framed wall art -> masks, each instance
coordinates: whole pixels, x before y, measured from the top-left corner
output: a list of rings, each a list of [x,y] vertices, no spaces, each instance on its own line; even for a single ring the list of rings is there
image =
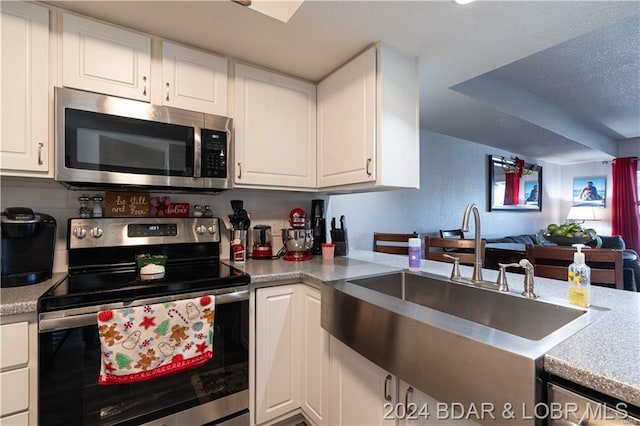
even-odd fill
[[[573,179],[573,206],[605,207],[606,193],[606,177],[602,176],[597,177],[582,177]]]

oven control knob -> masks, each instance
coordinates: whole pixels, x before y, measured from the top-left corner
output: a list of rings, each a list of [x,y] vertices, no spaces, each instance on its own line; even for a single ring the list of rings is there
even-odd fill
[[[198,225],[196,228],[196,233],[200,235],[204,234],[207,230],[205,225]]]
[[[76,238],[81,239],[85,238],[87,234],[87,232],[85,228],[79,227],[77,227],[73,229],[73,234]]]
[[[208,232],[213,235],[217,233],[217,227],[213,225],[209,225],[207,228]]]
[[[93,228],[92,228],[90,232],[91,232],[91,236],[95,238],[101,238],[104,232],[103,229],[97,226]]]

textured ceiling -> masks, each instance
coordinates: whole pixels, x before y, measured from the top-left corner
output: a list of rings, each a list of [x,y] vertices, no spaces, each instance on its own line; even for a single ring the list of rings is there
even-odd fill
[[[617,140],[639,137],[640,73],[638,63],[640,36],[640,1],[478,1],[461,7],[452,1],[321,1],[307,0],[286,24],[229,1],[55,1],[47,3],[140,31],[316,82],[374,42],[383,41],[419,58],[420,70],[421,128],[508,150],[532,160],[543,160],[561,164],[610,158],[615,155]]]

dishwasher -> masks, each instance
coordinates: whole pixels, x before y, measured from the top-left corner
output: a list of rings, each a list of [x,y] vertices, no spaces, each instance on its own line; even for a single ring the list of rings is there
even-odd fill
[[[640,410],[637,406],[612,398],[576,384],[560,379],[552,379],[548,386],[548,426],[597,426],[640,425]]]

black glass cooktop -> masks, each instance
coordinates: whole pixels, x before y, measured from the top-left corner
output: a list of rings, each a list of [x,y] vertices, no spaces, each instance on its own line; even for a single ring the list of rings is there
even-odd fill
[[[98,305],[117,302],[125,302],[147,298],[244,285],[248,284],[250,279],[248,275],[239,270],[216,261],[166,265],[164,278],[149,280],[141,280],[137,269],[133,268],[72,274],[41,296],[38,302],[38,308],[40,312]]]

